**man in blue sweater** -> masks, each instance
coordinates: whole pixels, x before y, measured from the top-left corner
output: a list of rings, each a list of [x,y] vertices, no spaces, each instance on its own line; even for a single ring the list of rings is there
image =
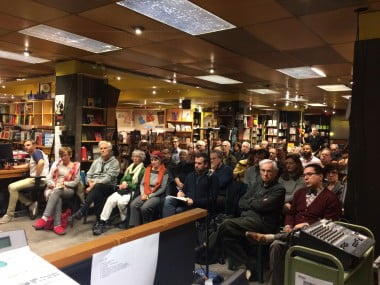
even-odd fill
[[[208,158],[206,153],[197,153],[195,156],[195,171],[191,172],[186,178],[183,189],[178,191],[177,196],[167,196],[164,203],[163,210],[163,217],[167,217],[187,210],[196,207],[207,209],[209,203],[213,202],[214,199],[211,197],[216,197],[217,186],[212,188],[215,190],[209,189],[210,184],[209,181],[208,171],[209,163]],[[210,196],[208,199],[208,192]]]

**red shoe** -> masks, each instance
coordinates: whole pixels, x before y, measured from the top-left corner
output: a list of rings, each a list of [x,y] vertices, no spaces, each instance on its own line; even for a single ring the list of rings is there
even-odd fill
[[[71,214],[71,210],[69,209],[67,209],[63,214],[62,212],[61,219],[61,226],[66,229],[67,228],[68,220]]]
[[[66,233],[65,229],[60,225],[54,227],[54,232],[58,235],[65,235]]]
[[[48,219],[43,229],[46,230],[53,230],[54,227],[53,222],[54,221],[53,216],[49,216],[51,217],[48,217]]]
[[[44,228],[47,222],[43,219],[41,218],[37,220],[33,226],[36,230],[40,230]]]

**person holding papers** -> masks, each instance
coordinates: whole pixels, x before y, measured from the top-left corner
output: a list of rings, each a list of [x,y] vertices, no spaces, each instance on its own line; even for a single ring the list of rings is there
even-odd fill
[[[211,197],[216,197],[217,189],[216,187],[213,187],[214,190],[208,188],[212,186],[212,182],[208,181],[213,178],[210,178],[208,174],[209,162],[207,153],[197,153],[195,156],[195,171],[191,172],[186,178],[184,185],[183,190],[178,191],[177,196],[167,196],[164,203],[163,210],[163,217],[167,217],[187,210],[194,207],[198,207],[202,208],[207,209],[209,203],[214,202],[215,198],[213,200]],[[208,193],[212,196],[208,199]],[[215,185],[219,185],[216,182]]]

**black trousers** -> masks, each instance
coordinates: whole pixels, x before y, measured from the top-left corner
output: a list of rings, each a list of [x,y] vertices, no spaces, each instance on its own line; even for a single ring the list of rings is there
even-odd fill
[[[245,235],[246,231],[264,232],[263,226],[259,224],[256,220],[250,217],[238,217],[224,220],[222,224],[218,227],[217,231],[211,234],[209,240],[209,248],[212,250],[223,250],[225,257],[230,259],[231,263],[237,266],[241,265],[245,265],[249,268],[253,267],[252,266],[251,261],[249,257],[249,249],[250,245],[249,241]]]
[[[90,192],[88,193],[86,198],[84,204],[81,209],[82,212],[86,211],[91,204],[94,203],[94,212],[98,221],[100,220],[100,215],[101,213],[106,200],[111,194],[115,192],[115,186],[106,184],[96,183]]]

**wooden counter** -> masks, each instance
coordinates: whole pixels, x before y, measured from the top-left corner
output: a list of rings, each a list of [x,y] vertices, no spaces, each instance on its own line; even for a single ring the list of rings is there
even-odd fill
[[[11,178],[16,178],[20,177],[20,178],[25,176],[25,174],[29,171],[27,171],[24,169],[4,169],[0,170],[0,179]]]
[[[101,237],[95,240],[87,242],[49,254],[43,257],[45,259],[52,264],[59,268],[65,267],[88,258],[92,257],[93,254],[111,248],[120,244],[159,232],[167,231],[174,228],[197,220],[203,218],[207,215],[207,210],[196,208],[191,210],[165,218],[161,219],[126,230],[106,236]]]

